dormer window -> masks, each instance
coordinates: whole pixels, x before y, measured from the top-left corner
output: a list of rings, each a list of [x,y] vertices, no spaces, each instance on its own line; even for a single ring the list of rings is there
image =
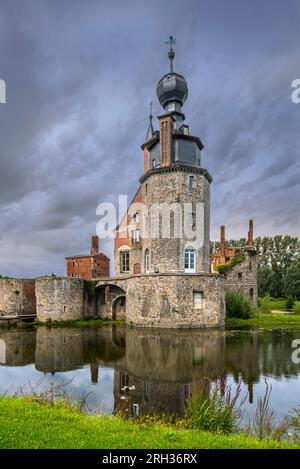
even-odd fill
[[[152,168],[155,168],[156,166],[156,161],[154,158],[152,161]]]

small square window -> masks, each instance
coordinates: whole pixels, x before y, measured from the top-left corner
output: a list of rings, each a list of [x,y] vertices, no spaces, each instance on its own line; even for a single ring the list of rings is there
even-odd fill
[[[203,292],[194,292],[193,295],[193,308],[196,309],[203,309]]]

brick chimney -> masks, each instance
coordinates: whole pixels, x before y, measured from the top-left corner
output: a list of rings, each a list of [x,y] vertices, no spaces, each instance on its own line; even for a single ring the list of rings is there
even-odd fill
[[[247,246],[252,247],[254,246],[253,229],[253,220],[249,220],[249,226],[248,237]]]
[[[160,161],[162,167],[166,167],[171,166],[172,162],[172,140],[173,122],[171,116],[167,115],[168,116],[163,116],[159,118],[160,122]]]
[[[221,256],[225,258],[225,227],[223,224],[220,228],[220,252]]]
[[[91,255],[95,255],[99,254],[99,239],[97,235],[93,235],[91,238]]]

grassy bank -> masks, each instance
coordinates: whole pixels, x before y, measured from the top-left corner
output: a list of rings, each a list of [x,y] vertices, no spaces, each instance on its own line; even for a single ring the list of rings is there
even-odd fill
[[[107,326],[113,326],[111,325],[121,326],[125,325],[125,321],[121,320],[115,320],[91,319],[88,319],[84,320],[56,321],[34,322],[34,325],[40,326],[53,327],[77,327],[79,328],[84,327]]]
[[[275,441],[254,439],[243,434],[239,435],[224,435],[194,430],[186,430],[157,422],[153,423],[137,423],[132,421],[124,420],[120,417],[107,417],[87,416],[61,403],[53,406],[34,402],[29,398],[17,398],[1,397],[0,402],[0,448],[104,448],[108,449],[121,448],[132,448],[136,449],[143,448],[187,448],[257,448],[299,448],[299,445],[288,443],[279,443]]]
[[[238,328],[245,327],[278,328],[300,328],[300,314],[291,314],[283,315],[285,314],[267,313],[260,313],[249,319],[231,318],[227,318],[226,323],[226,327],[230,329],[238,327]]]

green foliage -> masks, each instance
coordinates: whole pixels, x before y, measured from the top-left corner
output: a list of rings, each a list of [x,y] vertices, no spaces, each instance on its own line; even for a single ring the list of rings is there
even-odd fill
[[[110,448],[126,449],[155,448],[185,449],[192,448],[196,449],[209,448],[221,449],[248,448],[299,448],[300,445],[286,442],[279,442],[269,439],[261,441],[244,433],[227,435],[186,429],[157,422],[146,424],[124,419],[118,416],[91,416],[81,413],[62,402],[51,406],[33,401],[29,398],[22,398],[0,397],[0,449],[33,449],[38,448],[85,449]]]
[[[283,289],[286,296],[292,296],[298,300],[300,300],[300,259],[299,261],[293,264],[287,269],[286,274],[284,280],[284,285]]]
[[[95,294],[95,281],[87,280],[86,280],[84,282],[84,287],[88,297],[88,299],[90,303],[93,301]]]
[[[233,317],[246,319],[252,317],[253,313],[253,310],[250,298],[242,292],[228,291],[226,294],[226,309],[227,317]]]
[[[290,310],[293,309],[295,302],[295,300],[290,294],[287,298],[285,303],[286,309]]]
[[[227,434],[237,431],[239,421],[241,417],[241,404],[238,404],[238,400],[240,393],[240,384],[232,398],[230,386],[226,388],[224,394],[221,390],[221,383],[217,382],[213,387],[213,390],[209,389],[207,393],[201,392],[193,394],[187,405],[185,416],[186,427],[189,428],[214,432],[221,432]]]
[[[259,298],[258,303],[259,308],[264,312],[271,312],[272,306],[272,300],[269,294],[268,294],[263,297],[264,298]]]
[[[268,313],[266,314],[262,314],[256,315],[249,319],[231,318],[226,318],[226,328],[229,329],[245,328],[248,329],[252,327],[256,329],[257,327],[262,328],[272,329],[277,328],[296,329],[300,329],[300,315],[294,314],[287,314],[289,315]]]
[[[233,258],[229,263],[225,264],[220,264],[216,266],[217,271],[221,274],[226,274],[228,270],[232,268],[238,264],[244,262],[245,260],[245,255],[241,251],[237,251],[236,255]]]
[[[300,314],[300,302],[295,302],[294,308],[293,309],[296,314]]]

